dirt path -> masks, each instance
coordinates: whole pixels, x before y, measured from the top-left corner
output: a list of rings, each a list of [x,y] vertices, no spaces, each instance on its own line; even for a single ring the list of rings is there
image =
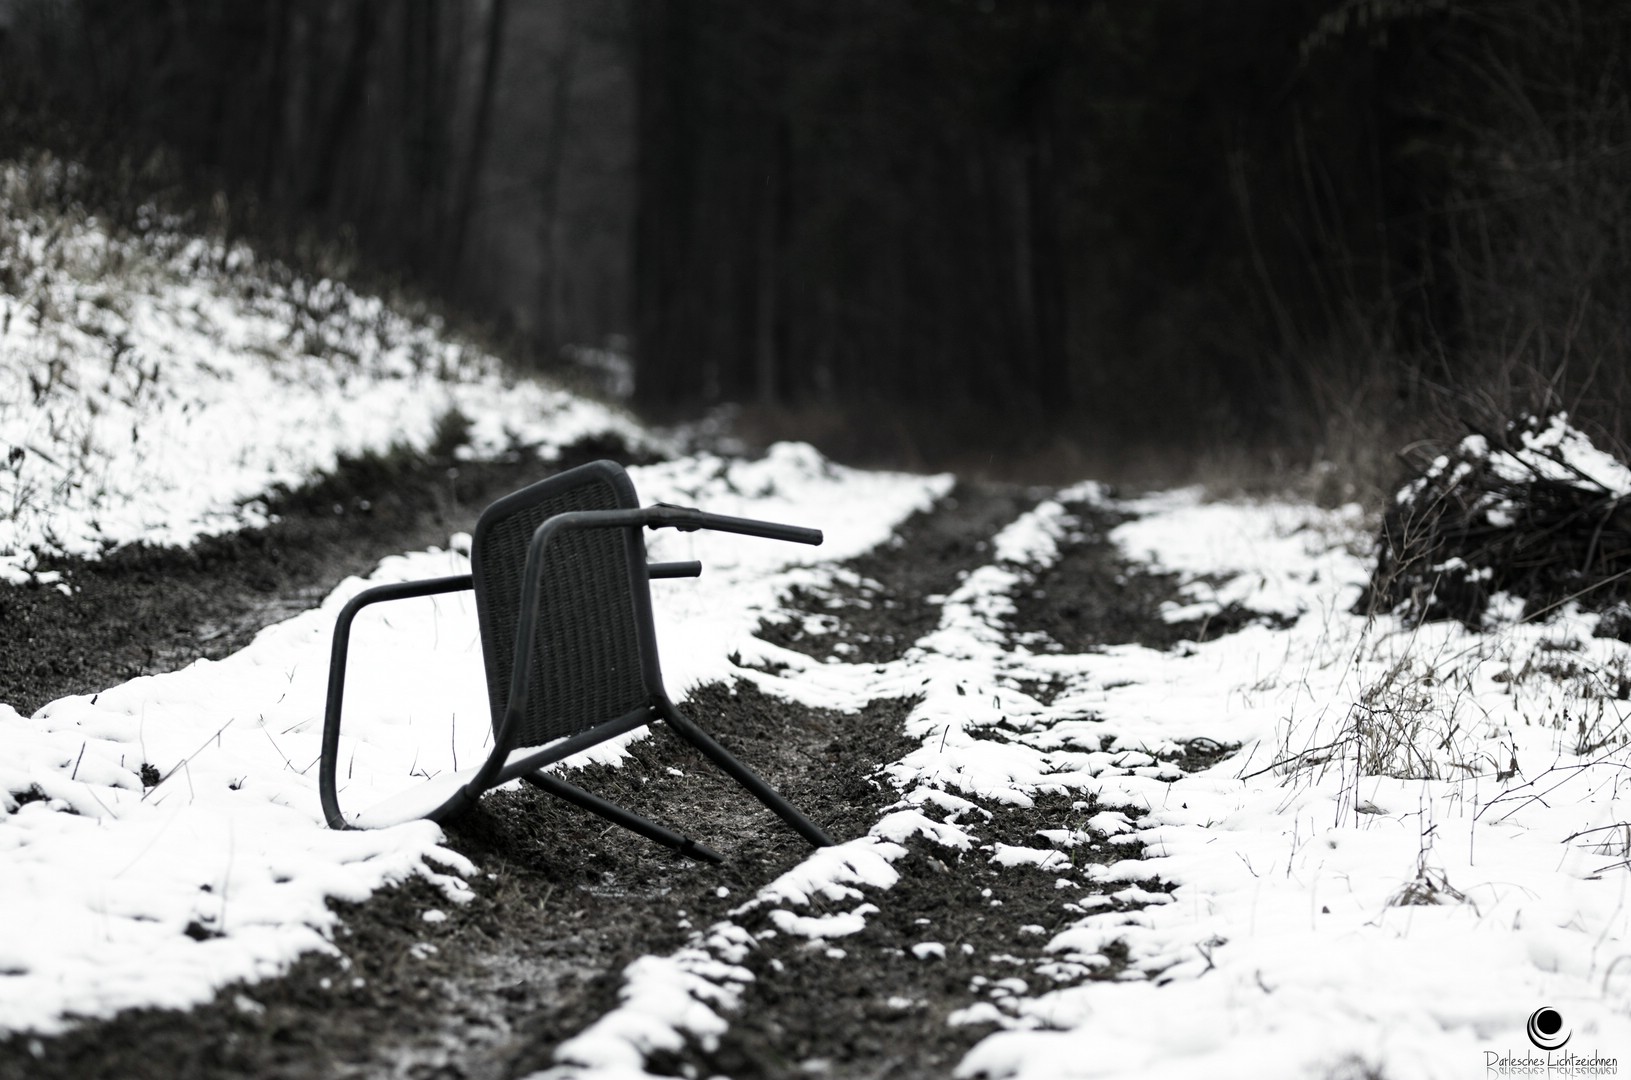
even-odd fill
[[[62,572],[74,591],[71,597],[40,586],[0,588],[0,700],[26,714],[63,695],[95,692],[132,677],[174,670],[202,657],[218,659],[245,646],[261,628],[316,605],[346,576],[368,574],[383,556],[445,544],[453,532],[471,530],[480,511],[496,497],[542,476],[537,461],[465,462],[401,454],[348,461],[329,479],[268,500],[279,520],[267,528],[208,538],[186,549],[130,547],[95,562],[67,558],[41,565]],[[590,441],[566,448],[554,470],[606,456],[629,460],[623,446]]]
[[[673,954],[808,854],[805,844],[676,739],[658,730],[618,769],[593,768],[576,776],[586,787],[684,830],[727,854],[722,868],[692,863],[531,790],[493,795],[449,832],[449,844],[480,866],[473,903],[453,905],[420,878],[340,910],[345,920],[333,955],[306,957],[281,979],[225,988],[211,1004],[186,1012],[145,1010],[85,1024],[63,1038],[0,1040],[0,1080],[61,1077],[518,1077],[551,1066],[557,1046],[615,1007],[625,967],[640,956]],[[737,918],[761,943],[742,963],[752,975],[727,1031],[717,1040],[691,1039],[646,1067],[683,1075],[944,1077],[990,1024],[948,1024],[953,1011],[999,997],[1005,981],[1037,968],[1047,939],[1071,914],[1071,900],[1053,881],[990,869],[979,850],[960,856],[923,841],[893,865],[900,877],[862,931],[830,949],[772,930],[763,909]],[[793,630],[800,619],[761,628],[764,637],[820,656],[842,641],[846,661],[891,661],[936,624],[941,599],[971,570],[991,560],[991,537],[1037,498],[1009,488],[961,487],[933,511],[910,520],[893,543],[848,564],[860,583],[787,599],[793,612],[838,614],[839,631],[811,639]],[[913,702],[884,698],[851,715],[786,704],[741,682],[693,691],[690,713],[841,840],[864,834],[898,795],[874,774],[909,748],[899,729]],[[1093,624],[1070,648],[1111,640],[1167,641],[1150,612],[1172,583],[1121,564],[1101,512],[1078,508],[1084,524],[1034,602],[1021,602],[1012,629],[1068,637],[1060,621]],[[986,805],[980,843],[1033,844],[1036,830],[1082,820],[1093,808],[1055,797],[1025,809]],[[274,582],[263,605],[240,600],[234,626],[272,617],[322,585],[296,575]],[[126,675],[89,663],[31,684],[48,696]],[[211,623],[172,626],[163,648],[204,655]],[[929,939],[947,945],[944,955],[925,960],[912,947]],[[1103,966],[1071,977],[1111,977],[1120,959],[1108,956]],[[395,551],[412,544],[383,530],[376,545]],[[1107,850],[1077,849],[1073,860],[1110,859]],[[487,500],[473,491],[450,514]],[[444,517],[414,527],[449,531]],[[315,538],[305,558],[324,564]],[[426,923],[430,909],[446,912],[446,921]]]

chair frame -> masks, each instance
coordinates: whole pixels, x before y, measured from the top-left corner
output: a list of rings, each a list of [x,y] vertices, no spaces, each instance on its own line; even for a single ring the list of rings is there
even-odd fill
[[[690,857],[717,862],[723,857],[704,845],[543,771],[546,767],[601,742],[659,719],[745,788],[815,847],[834,843],[828,835],[680,711],[663,687],[649,593],[649,580],[697,576],[702,570],[698,561],[647,564],[642,529],[711,530],[813,545],[823,542],[820,530],[716,514],[662,503],[616,509],[569,511],[549,515],[533,532],[526,555],[508,691],[501,712],[495,700],[493,748],[471,779],[424,816],[441,823],[469,808],[485,791],[519,777],[554,795]],[[552,544],[570,530],[620,529],[626,537],[629,583],[646,703],[619,717],[588,718],[575,730],[511,762],[536,679],[534,663],[545,566]],[[352,624],[362,609],[378,603],[472,590],[482,596],[473,573],[373,586],[354,596],[338,615],[332,644],[319,773],[320,798],[327,823],[335,829],[356,828],[340,810],[336,777],[346,672]],[[482,513],[483,524],[552,485],[562,488],[575,480],[615,479],[628,499],[636,498],[620,465],[601,460],[548,478],[496,501]],[[502,646],[489,641],[483,632],[483,652]]]

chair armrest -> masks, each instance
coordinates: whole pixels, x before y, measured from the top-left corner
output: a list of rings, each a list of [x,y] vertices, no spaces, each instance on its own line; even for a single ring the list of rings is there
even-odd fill
[[[672,527],[684,532],[704,529],[748,535],[815,546],[822,544],[824,537],[821,530],[773,522],[715,514],[692,508],[659,503],[645,509],[648,516],[647,526],[653,528]]]
[[[649,579],[689,577],[699,577],[702,570],[701,561],[693,560],[685,561],[650,563],[647,568]]]
[[[824,539],[819,530],[705,513],[694,509],[656,504],[650,507],[561,512],[544,520],[533,532],[522,574],[521,597],[506,706],[495,730],[492,755],[465,787],[472,799],[496,781],[512,738],[524,716],[531,687],[539,597],[545,550],[557,534],[568,530],[618,528],[631,529],[673,527],[685,531],[709,529],[817,545]],[[654,665],[645,675],[649,686],[661,686]],[[659,563],[660,576],[683,576],[677,571],[660,571],[666,564]]]

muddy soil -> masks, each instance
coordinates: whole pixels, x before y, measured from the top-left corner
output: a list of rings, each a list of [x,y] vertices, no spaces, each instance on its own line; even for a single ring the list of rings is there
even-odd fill
[[[453,905],[424,880],[412,879],[359,905],[335,905],[344,922],[330,955],[306,956],[281,978],[224,988],[212,1002],[188,1011],[140,1010],[81,1024],[63,1037],[0,1039],[0,1080],[65,1077],[519,1077],[552,1064],[555,1048],[616,1005],[623,969],[639,955],[671,953],[807,854],[805,843],[677,738],[656,728],[620,769],[593,768],[573,775],[584,786],[703,841],[726,855],[721,867],[689,861],[534,790],[497,793],[448,829],[448,843],[480,867],[470,904]],[[677,1075],[942,1077],[991,1026],[992,1011],[1024,987],[1034,994],[1043,945],[1090,891],[1079,870],[1088,862],[1137,854],[1126,845],[1061,851],[1057,864],[1033,872],[993,871],[986,854],[913,844],[864,931],[833,946],[767,936],[743,963],[755,974],[724,1038],[705,1045],[693,1041],[647,1068]],[[367,497],[375,525],[363,543],[319,514],[286,513],[283,533],[225,542],[225,556],[198,555],[182,590],[173,585],[180,554],[149,574],[138,559],[75,569],[76,604],[56,604],[45,589],[29,593],[28,621],[3,620],[12,654],[72,657],[0,684],[23,704],[107,684],[173,657],[219,654],[385,553],[441,540],[516,478],[500,465],[484,481],[452,486],[444,507],[393,512],[387,499]],[[686,711],[841,841],[864,833],[897,796],[875,773],[909,748],[899,731],[912,702],[880,699],[853,715],[788,705],[741,681],[693,689]],[[908,523],[896,541],[847,565],[861,584],[787,598],[792,611],[838,613],[842,629],[813,642],[790,630],[801,619],[767,623],[764,635],[819,655],[837,640],[853,643],[845,660],[891,660],[936,623],[940,598],[990,556],[990,537],[1038,498],[1017,488],[965,487]],[[1087,516],[1057,573],[1042,576],[1015,618],[1014,634],[1045,634],[1066,648],[1137,639],[1164,646],[1172,640],[1149,614],[1171,582],[1126,566]],[[1042,844],[1036,830],[1067,828],[1095,812],[1092,804],[1055,797],[1026,810],[993,806],[974,830],[980,843]],[[1113,955],[1052,964],[1050,981],[1116,977],[1123,958]],[[150,656],[113,648],[126,635],[155,639]],[[118,633],[93,623],[127,608],[135,611]],[[280,551],[275,568],[256,578],[262,544]],[[771,929],[761,911],[741,917],[751,933]],[[88,610],[79,602],[96,580],[107,594]],[[344,557],[329,551],[339,533],[348,536]],[[446,921],[426,923],[427,909],[445,911]],[[1070,637],[1060,619],[1086,629]]]
[[[481,509],[498,496],[564,468],[602,457],[631,460],[622,443],[591,440],[565,448],[559,461],[547,466],[519,453],[506,461],[458,462],[446,454],[396,454],[348,460],[329,477],[298,490],[281,492],[266,501],[277,520],[271,526],[205,539],[188,548],[130,546],[96,561],[61,559],[43,561],[42,569],[59,570],[74,593],[67,597],[52,586],[0,587],[0,700],[26,714],[65,694],[94,692],[136,676],[174,670],[202,657],[218,659],[247,645],[258,630],[315,605],[348,575],[368,573],[385,555],[447,544],[451,533],[472,529]]]
[[[686,942],[688,928],[716,921],[809,851],[804,842],[681,741],[660,729],[633,748],[633,761],[617,769],[595,767],[573,774],[579,784],[707,843],[728,857],[721,867],[689,861],[532,789],[497,793],[448,830],[450,844],[481,866],[472,903],[455,905],[421,879],[413,879],[360,905],[335,905],[346,923],[335,939],[336,955],[307,957],[280,979],[226,988],[211,1003],[190,1011],[140,1010],[85,1024],[66,1037],[44,1040],[13,1037],[0,1045],[0,1078],[176,1076],[217,1077],[511,1077],[547,1066],[554,1047],[615,1006],[622,968],[641,955],[669,953]],[[788,706],[742,685],[703,687],[685,709],[840,840],[865,832],[886,795],[869,774],[902,752],[897,733],[907,703],[890,700],[851,717]],[[423,912],[446,912],[445,922],[425,923]]]
[[[971,571],[993,560],[992,541],[997,531],[1040,502],[1040,493],[1009,485],[960,483],[931,510],[911,515],[887,543],[844,564],[848,573],[821,594],[797,588],[787,599],[787,617],[764,621],[757,634],[766,640],[821,659],[834,658],[853,663],[878,663],[897,658],[908,646],[937,627],[942,599]],[[832,620],[830,632],[814,634],[806,630],[806,614],[822,614]]]

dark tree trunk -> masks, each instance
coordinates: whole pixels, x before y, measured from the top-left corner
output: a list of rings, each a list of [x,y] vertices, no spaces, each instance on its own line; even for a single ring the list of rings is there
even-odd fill
[[[755,343],[757,396],[762,403],[778,404],[790,401],[801,390],[801,380],[787,368],[789,238],[793,211],[792,174],[792,136],[786,121],[774,123],[766,165],[765,189],[761,195],[756,263],[757,282]]]
[[[288,45],[292,15],[290,0],[267,0],[267,21],[269,29],[264,74],[266,121],[260,135],[259,153],[255,171],[257,190],[264,195],[274,189],[274,171],[280,160],[280,151],[283,145],[285,109],[290,93]]]
[[[505,19],[508,0],[492,0],[487,23],[482,72],[475,106],[470,143],[463,162],[448,257],[448,271],[456,277],[462,268],[465,249],[476,202],[477,188],[486,154],[491,126],[498,70],[501,61]]]
[[[539,179],[539,200],[541,211],[541,234],[538,241],[542,269],[539,302],[542,314],[538,339],[545,356],[553,358],[567,342],[566,279],[567,270],[563,253],[565,224],[562,220],[562,188],[572,120],[571,94],[576,68],[576,43],[570,28],[571,11],[569,0],[566,16],[569,25],[561,51],[555,58],[551,83],[548,125]]]
[[[334,206],[340,156],[347,136],[355,127],[362,109],[377,26],[374,0],[356,0],[348,53],[342,69],[340,84],[329,106],[312,155],[305,198],[306,208],[313,211],[331,210]]]
[[[691,263],[697,134],[694,125],[697,87],[693,62],[698,27],[688,6],[675,0],[648,0],[636,9],[638,67],[635,259],[636,395],[646,405],[663,406],[698,397],[697,387],[684,368],[686,360],[700,359],[699,313],[695,304],[695,266]]]
[[[1055,86],[1052,72],[1047,72],[1030,91],[1034,96],[1029,105],[1028,144],[1025,162],[1028,220],[1021,226],[1029,231],[1026,245],[1029,263],[1024,276],[1030,291],[1027,306],[1032,324],[1029,336],[1033,350],[1033,382],[1028,396],[1048,414],[1056,417],[1068,411],[1072,403],[1068,371],[1069,361],[1065,314],[1064,259],[1061,240],[1062,224],[1059,204],[1055,154]]]

